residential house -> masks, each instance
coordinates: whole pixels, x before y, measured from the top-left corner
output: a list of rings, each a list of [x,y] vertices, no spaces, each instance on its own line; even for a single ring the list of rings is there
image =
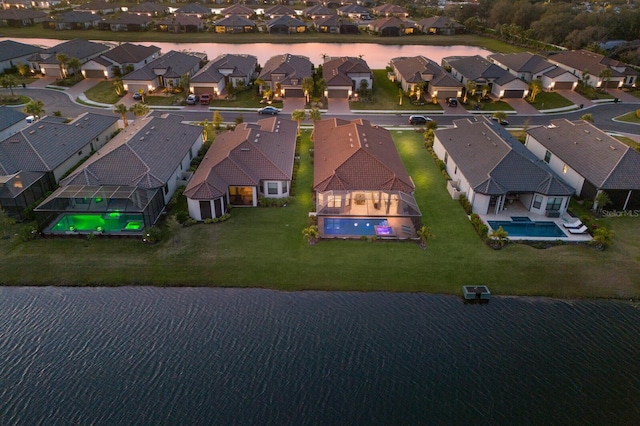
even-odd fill
[[[231,15],[231,16],[223,18],[219,20],[214,23],[214,31],[217,33],[252,33],[257,31],[257,27],[255,22],[247,18],[237,15]]]
[[[2,4],[1,2],[0,5],[3,9],[23,9],[30,8],[31,6],[31,1],[29,0],[2,0]]]
[[[175,51],[169,51],[146,65],[124,76],[123,83],[125,90],[133,93],[141,89],[147,92],[151,92],[157,89],[167,87],[179,87],[181,80],[184,76],[192,77],[200,68],[201,59],[197,56],[193,54]]]
[[[536,54],[525,52],[520,53],[506,54],[495,54],[487,56],[489,61],[505,69],[513,75],[528,83],[534,80],[541,80],[543,89],[548,91],[555,90],[575,90],[580,79],[568,71],[550,62],[542,56]]]
[[[297,123],[291,120],[277,117],[259,120],[256,124],[241,123],[233,130],[219,134],[186,187],[183,194],[187,199],[189,214],[193,219],[200,221],[221,216],[226,213],[229,205],[254,207],[258,205],[259,198],[282,198],[290,195],[293,172],[297,131]]]
[[[465,33],[466,27],[448,17],[440,16],[431,16],[433,17],[424,18],[416,22],[416,27],[422,32],[426,34],[443,35],[452,35]]]
[[[321,236],[335,233],[331,224],[335,217],[383,218],[387,220],[392,230],[386,229],[388,235],[402,236],[401,230],[407,229],[406,233],[415,236],[414,229],[420,224],[421,214],[413,195],[415,186],[404,165],[389,131],[362,119],[349,121],[336,118],[332,118],[319,121],[315,123],[313,135],[314,149],[314,173],[313,188],[315,195],[318,224]]]
[[[28,124],[26,120],[27,114],[23,113],[21,110],[3,105],[0,108],[0,141],[11,135],[25,128]]]
[[[147,2],[138,4],[127,9],[130,13],[134,13],[140,15],[145,15],[151,17],[156,17],[163,16],[167,14],[167,6],[158,3],[152,2]]]
[[[96,0],[85,4],[80,5],[75,9],[76,11],[87,12],[94,14],[103,15],[115,13],[120,11],[120,7],[109,2],[100,0]]]
[[[628,65],[600,54],[584,50],[574,50],[549,53],[548,58],[549,61],[570,72],[581,80],[587,85],[599,88],[620,88],[624,86],[635,86],[638,76],[638,72]],[[607,72],[610,76],[605,76]]]
[[[39,23],[42,23],[48,20],[48,16],[46,13],[39,11],[27,9],[19,9],[11,8],[13,9],[0,10],[0,26],[19,27],[23,27],[32,26]]]
[[[380,18],[370,23],[368,26],[369,31],[384,37],[387,36],[397,36],[410,35],[415,33],[415,27],[413,22],[404,20],[394,16],[388,17]]]
[[[338,8],[337,9],[337,14],[341,16],[345,16],[352,19],[365,20],[371,19],[371,11],[364,7],[357,4],[347,4]]]
[[[401,18],[406,18],[410,15],[405,8],[401,6],[394,4],[386,3],[381,5],[373,7],[372,11],[374,15],[388,17],[393,16]]]
[[[181,7],[174,12],[177,15],[184,15],[191,16],[195,17],[199,19],[208,17],[212,15],[211,9],[200,4],[196,3],[190,3],[186,5]]]
[[[47,29],[64,30],[86,30],[96,28],[101,20],[101,16],[87,11],[68,11],[60,14],[43,22],[43,27]]]
[[[134,32],[148,30],[152,21],[152,18],[146,15],[140,15],[133,13],[124,12],[119,14],[108,17],[99,22],[98,27],[99,30],[105,30],[118,32],[123,31]]]
[[[112,78],[116,76],[124,75],[132,71],[139,69],[159,57],[161,49],[155,46],[136,45],[129,43],[124,43],[85,63],[82,68],[83,75],[88,78]]]
[[[59,120],[44,118],[19,131],[12,133],[0,141],[0,205],[11,217],[24,219],[24,210],[49,191],[54,189],[59,180],[80,161],[94,151],[102,147],[117,129],[118,118],[113,115],[105,115],[90,113],[85,113],[68,123],[64,123]]]
[[[464,194],[471,204],[473,212],[482,215],[494,215],[509,209],[512,204],[517,203],[532,213],[552,217],[561,217],[567,210],[573,189],[556,175],[544,162],[540,161],[506,130],[498,124],[490,124],[488,119],[481,118],[476,121],[465,119],[453,121],[454,127],[436,130],[433,149],[439,159],[443,161],[447,172],[451,178],[447,185],[447,189],[454,198]]]
[[[571,186],[579,197],[592,200],[597,199],[601,192],[606,192],[612,203],[600,207],[621,210],[640,210],[640,153],[586,121],[570,121],[566,119],[551,120],[551,125],[527,129],[526,147],[538,158],[545,162]]]
[[[313,20],[330,17],[331,16],[336,15],[336,11],[327,7],[318,4],[307,8],[302,11],[302,15]]]
[[[523,98],[529,93],[528,83],[518,78],[510,73],[506,70],[478,55],[465,57],[451,57],[443,59],[443,67],[451,67],[451,75],[465,86],[468,81],[474,81],[479,90],[485,85],[489,87],[489,93],[495,97],[500,98]]]
[[[266,24],[267,29],[270,34],[289,34],[302,33],[306,32],[307,28],[305,22],[299,19],[288,16],[281,16],[268,21]]]
[[[181,116],[167,114],[162,116],[137,119],[68,176],[60,181],[60,187],[35,209],[40,224],[50,224],[42,229],[45,234],[86,234],[97,233],[116,235],[141,235],[145,229],[155,224],[178,186],[184,183],[184,175],[203,144],[202,127],[183,123]]]
[[[272,19],[283,16],[295,17],[298,16],[295,10],[287,6],[283,5],[275,5],[270,7],[264,11],[264,16]]]
[[[433,98],[456,98],[462,96],[463,85],[449,74],[445,69],[433,61],[423,56],[415,57],[400,57],[391,59],[390,64],[393,71],[392,77],[401,84],[402,89],[407,92],[414,92],[418,84],[426,83],[424,90],[427,93]]]
[[[366,86],[366,90],[371,90],[373,83],[373,74],[366,62],[362,58],[352,57],[338,57],[336,58],[328,58],[323,65],[323,77],[327,86],[327,96],[330,98],[349,98],[357,91]]]
[[[301,85],[304,78],[312,76],[313,70],[313,64],[307,57],[298,55],[284,54],[271,57],[264,65],[257,79],[264,81],[260,89],[262,93],[264,87],[271,89],[276,96],[280,95],[284,97],[304,97],[305,95]]]
[[[200,31],[204,29],[204,25],[203,21],[196,17],[187,15],[176,15],[167,17],[157,22],[156,27],[157,31],[176,33],[192,33]]]
[[[80,39],[73,39],[46,49],[29,57],[28,60],[34,72],[42,73],[43,75],[54,76],[69,75],[73,70],[69,69],[68,64],[61,64],[58,60],[58,55],[61,54],[65,55],[69,58],[76,58],[80,60],[81,64],[84,64],[90,60],[99,56],[109,50],[108,46],[104,44]]]
[[[346,18],[340,17],[336,15],[331,15],[324,18],[318,18],[313,21],[313,25],[319,33],[346,34],[359,34],[359,29],[357,25]]]
[[[225,92],[228,85],[235,87],[243,86],[248,87],[258,65],[256,56],[242,54],[222,54],[207,64],[194,75],[190,81],[192,93],[199,94],[209,93],[217,96]]]
[[[221,11],[222,16],[226,17],[233,16],[241,16],[247,19],[249,19],[255,14],[254,10],[248,7],[241,4],[234,4],[226,8]]]
[[[29,63],[28,58],[35,54],[43,51],[44,49],[40,47],[8,40],[0,41],[0,70],[5,70],[10,69],[20,64],[25,65]]]

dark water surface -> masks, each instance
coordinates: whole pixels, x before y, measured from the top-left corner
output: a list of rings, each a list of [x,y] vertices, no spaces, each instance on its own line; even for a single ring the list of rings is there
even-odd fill
[[[640,310],[629,303],[612,301],[567,301],[521,298],[494,298],[488,305],[465,305],[458,297],[415,294],[286,292],[232,289],[79,288],[0,288],[0,425],[8,425],[374,425],[496,425],[551,424],[640,425]]]

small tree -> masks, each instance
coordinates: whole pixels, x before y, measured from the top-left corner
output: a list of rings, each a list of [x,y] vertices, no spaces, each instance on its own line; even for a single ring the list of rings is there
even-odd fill
[[[214,111],[213,116],[213,124],[215,129],[218,130],[220,129],[224,121],[223,117],[222,116],[219,111]]]
[[[398,93],[399,99],[399,106],[402,106],[403,102],[404,93],[402,89],[400,87],[399,91],[399,95]]]
[[[135,103],[130,107],[129,111],[133,113],[136,117],[141,117],[146,115],[149,113],[150,109],[147,105],[140,103]]]
[[[600,213],[601,211],[606,205],[611,204],[611,200],[607,193],[604,191],[598,191],[598,192],[594,200],[594,202],[593,209]]]
[[[4,89],[9,88],[11,93],[12,98],[14,96],[13,87],[16,86],[17,82],[16,78],[13,75],[5,74],[0,77],[0,83]]]
[[[497,241],[500,248],[504,247],[505,244],[509,241],[508,236],[508,232],[504,230],[502,226],[500,226],[497,230],[493,230],[490,236],[493,240]]]
[[[614,231],[609,229],[605,227],[599,227],[594,231],[592,243],[597,246],[602,250],[613,244],[613,240],[615,235]]]
[[[362,97],[366,97],[369,85],[368,81],[366,79],[362,79],[359,84],[359,87],[358,92]]]
[[[180,79],[180,86],[182,89],[184,93],[190,93],[190,77],[189,73],[185,73],[187,74],[182,75]]]
[[[529,88],[530,92],[529,94],[529,98],[531,102],[535,102],[535,99],[538,94],[542,92],[542,86],[543,88],[542,81],[539,79],[533,79],[529,84]]]
[[[314,92],[315,84],[313,77],[309,76],[305,77],[302,81],[301,86],[304,92],[306,98],[306,102],[309,103],[311,94]]]
[[[477,83],[473,80],[467,80],[465,84],[465,92],[463,100],[463,103],[467,104],[468,97],[469,95],[473,96],[475,93],[477,87]]]
[[[482,84],[481,91],[483,99],[485,97],[486,97],[490,90],[490,86],[486,84],[484,84],[483,86]]]
[[[117,96],[119,96],[119,97],[124,95],[124,85],[121,79],[116,79],[118,80],[113,81],[112,85]]]
[[[302,233],[304,238],[307,240],[310,245],[313,245],[317,243],[319,237],[319,233],[317,225],[312,225],[308,227],[303,229]]]
[[[128,109],[125,104],[119,103],[114,106],[114,108],[113,112],[120,115],[123,121],[123,126],[126,128],[128,125],[128,121],[127,117]]]
[[[292,120],[297,121],[297,131],[298,135],[300,134],[300,130],[301,122],[306,119],[306,111],[301,109],[296,109],[291,113]]]
[[[63,53],[59,53],[56,55],[56,59],[58,63],[59,67],[60,74],[60,78],[63,79],[66,77],[66,66],[70,58],[69,56]]]
[[[581,120],[586,121],[592,123],[594,122],[594,119],[593,114],[589,113],[585,113],[587,114],[583,114],[580,118]]]
[[[142,103],[146,103],[145,101],[146,95],[145,90],[143,88],[139,88],[141,89],[138,89],[137,93],[140,94]]]
[[[68,65],[73,71],[75,81],[77,82],[79,77],[80,71],[82,64],[81,60],[77,58],[73,57],[68,60]]]
[[[605,92],[608,86],[608,82],[610,81],[611,77],[611,71],[609,68],[605,68],[600,71],[598,77],[603,80],[602,81],[601,88],[603,88]]]
[[[30,69],[29,65],[20,63],[17,65],[17,69],[19,73],[22,77],[26,77],[29,73],[30,74],[31,69]]]
[[[427,227],[423,225],[417,232],[417,234],[420,239],[420,245],[422,248],[426,248],[428,239],[431,238],[435,238],[435,236],[432,231],[430,227]]]
[[[501,123],[501,122],[505,121],[507,116],[506,112],[502,111],[497,111],[492,114],[492,115],[497,121]]]
[[[43,102],[40,100],[33,100],[31,101],[25,105],[24,110],[25,113],[32,115],[37,118],[38,117],[42,114],[45,113],[44,106]]]
[[[308,113],[308,118],[312,120],[314,123],[321,120],[322,119],[322,115],[321,111],[317,108],[312,108]]]

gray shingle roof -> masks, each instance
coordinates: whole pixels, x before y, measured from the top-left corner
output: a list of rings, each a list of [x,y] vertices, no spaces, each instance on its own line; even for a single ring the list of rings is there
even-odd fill
[[[10,8],[12,9],[0,10],[0,20],[18,20],[33,19],[46,18],[47,14],[41,11],[37,11],[28,9],[20,9]]]
[[[520,52],[522,53],[502,54],[494,54],[489,56],[489,58],[516,72],[531,73],[533,74],[541,72],[548,69],[556,67],[556,66],[543,57],[539,55],[526,52]]]
[[[152,20],[152,18],[146,15],[141,15],[134,13],[129,13],[125,12],[106,18],[102,22],[106,24],[113,24],[136,25],[142,25],[140,26],[148,25]]]
[[[278,81],[282,84],[290,84],[292,79],[297,79],[299,86],[305,77],[311,76],[313,64],[311,62],[307,57],[298,55],[284,54],[272,57],[267,61],[261,71],[259,78],[265,81],[272,81],[272,76],[275,74],[282,74],[285,76]]]
[[[76,58],[83,60],[108,51],[109,47],[103,44],[80,39],[74,39],[59,44],[45,50],[42,54],[44,58],[41,63],[48,64],[58,64],[56,57],[57,54],[63,53],[67,55],[71,58]]]
[[[303,10],[303,15],[308,17],[317,16],[322,16],[335,15],[336,11],[333,9],[328,8],[322,5],[317,5],[310,7]]]
[[[185,14],[201,14],[205,15],[207,14],[211,14],[211,9],[199,4],[195,3],[191,3],[186,5],[179,8],[175,13],[180,14],[180,13]]]
[[[290,16],[284,15],[286,16],[279,16],[270,20],[266,24],[267,28],[271,28],[275,26],[297,27],[302,26],[306,26],[305,22],[299,19]]]
[[[433,61],[423,56],[418,56],[414,57],[400,57],[391,59],[391,64],[398,72],[403,80],[410,83],[415,83],[425,81],[423,74],[431,76],[430,84],[439,87],[452,87],[461,88],[462,84],[454,78],[443,68]]]
[[[202,127],[181,123],[182,117],[173,115],[166,115],[161,117],[148,117],[137,120],[117,135],[69,176],[61,181],[61,185],[86,185],[91,186],[110,185],[134,187],[149,189],[161,187],[167,182],[196,141],[202,134]]]
[[[488,79],[497,79],[504,76],[509,73],[502,68],[490,62],[478,55],[458,58],[448,60],[448,63],[466,78],[471,80]]]
[[[208,151],[205,158],[197,169],[184,192],[188,198],[205,200],[223,196],[230,185],[239,185],[258,186],[261,180],[291,181],[292,177],[297,131],[297,123],[291,120],[275,117],[258,121],[256,125],[244,123],[238,126],[235,130],[223,133],[217,136],[215,142]]]
[[[573,51],[551,52],[548,57],[550,60],[574,69],[585,70],[593,75],[597,75],[605,69],[610,69],[612,77],[617,77],[625,75],[625,72],[616,70],[620,68],[627,70],[633,70],[629,66],[619,61],[608,58],[603,55],[597,53],[584,50],[577,50]],[[635,75],[639,74],[635,71],[632,71]]]
[[[43,51],[43,48],[27,44],[17,42],[10,40],[0,41],[0,61],[5,61],[10,60],[15,58],[19,58],[23,57]]]
[[[473,122],[468,119],[454,121],[454,128],[440,129],[436,130],[435,135],[471,186],[476,192],[489,195],[498,195],[510,192],[536,192],[547,195],[571,195],[574,191],[566,184],[554,175],[545,163],[535,157],[518,141],[500,126],[491,124],[484,120]]]
[[[118,120],[117,116],[86,113],[69,123],[65,124],[41,120],[0,142],[0,164],[6,175],[23,170],[43,172],[52,171],[73,156],[77,156],[77,152],[93,140]]]
[[[103,56],[118,64],[135,63],[139,62],[151,56],[155,53],[159,53],[161,49],[155,46],[149,46],[137,45],[130,43],[124,43],[110,50],[101,56]]]
[[[0,106],[0,132],[24,120],[27,116],[27,115],[15,108],[11,108],[6,106]]]
[[[640,189],[640,153],[607,134],[588,122],[582,121],[571,122],[565,119],[552,120],[550,126],[543,126],[529,129],[527,133],[570,167],[598,188],[607,189]]]
[[[250,55],[242,55],[224,54],[219,56],[207,64],[191,78],[191,83],[214,83],[220,81],[226,75],[237,77],[251,77],[255,70],[257,63],[257,57]],[[218,70],[222,69],[227,70],[224,75]]]
[[[372,72],[365,60],[357,57],[338,57],[336,58],[331,58],[324,62],[323,67],[323,78],[328,86],[339,86],[343,85],[352,86],[352,79],[349,74],[356,73],[369,73],[372,77]]]
[[[252,26],[256,25],[254,21],[243,16],[237,15],[230,15],[219,20],[215,22],[215,25],[220,26],[231,27]]]

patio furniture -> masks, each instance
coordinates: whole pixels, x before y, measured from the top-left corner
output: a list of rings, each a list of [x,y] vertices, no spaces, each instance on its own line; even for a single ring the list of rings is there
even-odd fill
[[[567,230],[572,234],[581,234],[585,233],[588,229],[587,226],[583,225],[579,228],[568,228]]]
[[[582,226],[583,226],[583,224],[580,219],[577,219],[577,218],[570,222],[564,222],[563,225],[566,228],[578,228]]]

